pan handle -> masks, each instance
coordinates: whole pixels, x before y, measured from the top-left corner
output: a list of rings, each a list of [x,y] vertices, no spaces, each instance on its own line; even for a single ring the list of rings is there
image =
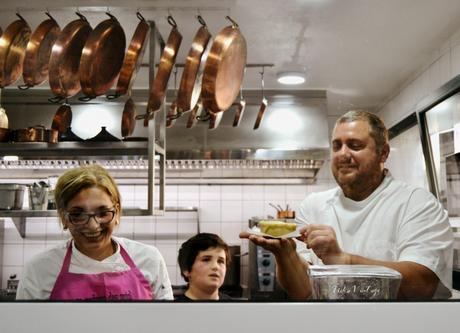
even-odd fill
[[[56,21],[52,15],[47,11],[46,10],[45,15],[46,15],[52,20],[56,22]]]
[[[196,17],[199,23],[204,27],[208,26],[207,25],[205,21],[202,17],[201,15],[197,15]]]
[[[25,85],[18,85],[17,87],[21,90],[26,90],[34,86],[27,84],[23,84]]]
[[[56,104],[61,102],[64,98],[63,98],[59,96],[55,96],[55,97],[48,98],[48,101],[52,103],[55,103]]]
[[[138,11],[136,13],[137,18],[142,21],[146,21],[142,14]]]
[[[235,22],[237,21],[234,21],[231,17],[227,15],[225,18],[231,22],[234,28],[238,28],[240,26]]]
[[[79,12],[74,13],[82,20],[87,22],[87,18],[82,14]]]
[[[110,94],[106,95],[106,99],[111,100],[115,99],[121,96],[122,95],[117,92],[113,94]]]
[[[172,27],[177,28],[177,24],[173,17],[170,15],[168,15],[167,20],[168,22]]]
[[[79,97],[78,100],[81,101],[86,102],[92,100],[90,99],[94,99],[92,97],[88,96],[81,96],[83,97]]]
[[[112,15],[108,10],[105,14],[111,18],[112,19],[117,21],[116,17],[113,15]]]
[[[200,121],[207,121],[211,119],[211,115],[209,111],[206,109],[204,109],[204,115],[202,115],[196,116],[196,119]]]
[[[20,19],[25,22],[25,19],[18,13],[16,13],[16,16]]]

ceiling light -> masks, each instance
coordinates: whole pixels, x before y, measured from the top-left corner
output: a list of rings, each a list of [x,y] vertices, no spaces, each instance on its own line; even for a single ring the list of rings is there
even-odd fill
[[[282,84],[290,85],[294,85],[301,84],[305,82],[305,74],[302,72],[289,71],[291,72],[281,72],[277,74],[277,81]]]

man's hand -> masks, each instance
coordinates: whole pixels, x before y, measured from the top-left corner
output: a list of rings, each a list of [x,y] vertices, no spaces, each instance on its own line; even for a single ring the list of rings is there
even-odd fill
[[[326,225],[316,224],[311,224],[300,229],[299,231],[301,235],[298,239],[306,243],[307,247],[313,250],[317,257],[321,259],[324,264],[351,264],[349,254],[343,252],[338,244],[336,234],[332,227]]]
[[[290,254],[295,252],[296,246],[294,239],[272,238],[267,238],[262,236],[254,235],[244,231],[239,234],[239,237],[248,239],[257,245],[262,247],[267,250],[271,252],[277,257]]]

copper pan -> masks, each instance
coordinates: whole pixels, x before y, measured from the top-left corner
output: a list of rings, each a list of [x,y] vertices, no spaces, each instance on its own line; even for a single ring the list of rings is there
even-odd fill
[[[166,92],[167,86],[176,58],[182,40],[182,36],[178,30],[177,25],[172,16],[168,16],[168,22],[172,27],[171,31],[161,57],[159,66],[150,90],[148,104],[146,113],[144,117],[144,126],[148,127],[148,122],[153,116],[155,111],[159,110],[162,104]]]
[[[48,100],[51,102],[57,103],[68,97],[74,96],[81,90],[79,68],[83,48],[88,37],[92,29],[86,18],[81,13],[76,13],[80,18],[71,22],[65,26],[59,35],[52,49],[49,66],[49,82],[51,90],[55,97]]]
[[[135,128],[135,124],[136,107],[134,102],[130,97],[125,103],[122,115],[121,133],[123,138],[130,136],[133,132]]]
[[[59,107],[54,116],[52,122],[51,129],[56,130],[58,131],[59,135],[60,135],[66,132],[67,128],[71,126],[72,116],[72,111],[70,105],[66,103],[64,103]]]
[[[111,95],[107,95],[107,99],[113,99],[126,94],[131,88],[141,64],[147,46],[150,33],[150,26],[139,12],[136,14],[140,21],[138,24],[134,33],[127,51],[124,57],[123,63],[118,80],[115,94]]]
[[[268,102],[266,98],[263,98],[263,99],[259,108],[259,110],[253,129],[255,130],[259,128],[265,112]]]
[[[115,82],[119,74],[123,62],[126,40],[123,29],[117,19],[111,13],[106,13],[110,18],[99,23],[96,27],[90,34],[85,43],[80,61],[80,80],[82,91],[85,96],[78,99],[82,101],[87,101],[101,95],[106,93],[112,86]]]
[[[214,112],[210,112],[209,129],[212,130],[216,129],[220,123],[221,120],[223,116],[223,111],[215,113]]]
[[[208,44],[210,46],[211,35],[208,30],[205,22],[199,14],[197,18],[201,25],[194,37],[193,41],[185,62],[184,70],[182,75],[178,93],[177,104],[177,112],[180,113],[186,112],[194,108],[198,101],[201,90],[202,75],[206,58],[209,52]]]
[[[20,18],[9,25],[1,36],[0,41],[0,88],[3,88],[13,83],[21,76],[23,69],[23,65],[27,44],[30,37],[31,29],[21,15],[15,14]]]
[[[247,49],[246,42],[237,25],[229,16],[225,17],[232,22],[232,26],[228,26],[221,30],[214,40],[210,51],[206,61],[203,77],[201,97],[203,102],[203,106],[212,112],[217,113],[230,107],[237,96],[243,79],[247,55]]]
[[[60,31],[59,25],[49,13],[45,13],[49,18],[41,23],[32,34],[27,46],[24,62],[23,77],[24,85],[17,86],[21,89],[26,89],[41,84],[48,76],[49,62],[52,48],[59,35]]]

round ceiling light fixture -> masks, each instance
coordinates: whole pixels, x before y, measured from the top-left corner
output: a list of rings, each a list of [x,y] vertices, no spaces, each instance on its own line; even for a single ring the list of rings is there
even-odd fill
[[[306,79],[305,80],[305,75],[303,72],[293,71],[288,71],[286,72],[281,72],[277,73],[277,81],[282,84],[289,85],[296,85],[304,83]]]

